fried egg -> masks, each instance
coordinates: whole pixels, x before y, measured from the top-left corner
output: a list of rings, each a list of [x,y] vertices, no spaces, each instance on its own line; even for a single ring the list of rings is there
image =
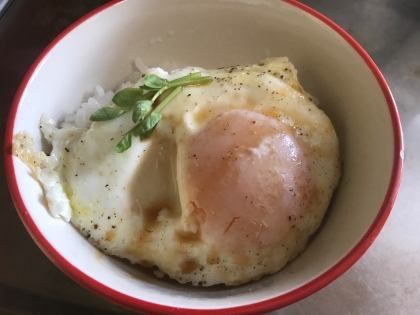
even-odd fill
[[[338,140],[329,118],[314,104],[310,95],[304,92],[297,79],[297,72],[287,58],[266,59],[256,65],[231,67],[212,70],[191,67],[167,73],[158,67],[147,71],[170,80],[198,71],[213,78],[213,82],[205,85],[186,87],[161,112],[163,118],[150,138],[141,142],[135,137],[131,148],[123,153],[115,153],[114,148],[124,134],[134,126],[129,113],[108,122],[96,122],[76,140],[68,141],[57,165],[60,181],[71,208],[71,222],[96,246],[108,254],[124,258],[147,267],[156,266],[160,276],[165,274],[181,283],[208,286],[218,284],[236,285],[276,272],[303,251],[314,232],[319,228],[340,177]],[[143,84],[141,79],[135,86]]]

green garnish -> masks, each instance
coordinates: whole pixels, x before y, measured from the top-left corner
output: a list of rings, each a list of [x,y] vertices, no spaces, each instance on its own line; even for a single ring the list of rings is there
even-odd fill
[[[105,121],[114,119],[129,111],[132,111],[132,121],[138,124],[125,134],[119,143],[115,146],[114,150],[118,153],[122,153],[131,147],[132,141],[132,136],[139,137],[141,141],[149,138],[160,121],[162,117],[159,113],[177,94],[179,94],[184,86],[205,84],[212,82],[212,77],[208,76],[203,76],[198,72],[171,81],[161,78],[153,73],[144,77],[144,84],[138,88],[127,88],[120,91],[115,94],[112,100],[115,105],[124,109],[118,109],[110,107],[104,107],[94,112],[90,117],[90,121]],[[160,103],[154,104],[159,96],[168,89],[170,91]]]

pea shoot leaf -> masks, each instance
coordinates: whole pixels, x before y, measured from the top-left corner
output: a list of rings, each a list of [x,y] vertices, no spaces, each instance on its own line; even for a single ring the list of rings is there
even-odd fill
[[[127,133],[122,139],[115,147],[114,149],[117,153],[121,153],[127,150],[131,147],[132,143],[132,138],[131,133]]]
[[[120,91],[115,94],[112,100],[117,107],[129,107],[134,106],[136,102],[142,99],[144,94],[142,89],[138,88],[127,88]]]
[[[108,107],[102,107],[91,115],[89,119],[92,121],[104,121],[111,120],[118,117],[124,113],[126,111]]]
[[[155,89],[159,89],[166,85],[169,81],[166,79],[161,78],[158,76],[154,74],[148,74],[144,79],[144,86],[148,88]]]
[[[136,123],[144,119],[145,115],[151,110],[152,106],[152,102],[149,100],[141,100],[137,102],[136,103],[133,111],[132,118],[133,122]]]
[[[141,136],[151,130],[154,130],[161,119],[162,117],[161,115],[153,112],[145,118],[142,122],[133,129],[133,135],[135,136],[139,136],[142,138]],[[144,135],[142,140],[143,140],[145,136]],[[149,135],[150,136],[151,132]]]

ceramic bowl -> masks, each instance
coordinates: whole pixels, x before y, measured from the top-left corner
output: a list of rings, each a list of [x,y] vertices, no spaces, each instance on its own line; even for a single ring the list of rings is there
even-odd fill
[[[9,187],[18,212],[25,226],[37,244],[54,263],[77,282],[105,298],[129,308],[144,312],[192,314],[198,312],[220,314],[261,313],[280,308],[314,293],[341,275],[361,257],[377,236],[390,213],[400,182],[402,167],[402,135],[397,109],[387,84],[376,66],[364,50],[342,29],[322,15],[296,1],[264,0],[128,0],[110,2],[77,21],[50,44],[30,69],[18,90],[10,112],[5,138],[5,160]],[[299,257],[277,273],[237,287],[220,286],[203,288],[161,280],[142,270],[121,260],[106,256],[96,249],[69,224],[50,216],[44,202],[42,188],[19,159],[11,155],[12,135],[26,129],[35,137],[36,150],[42,149],[41,135],[37,125],[42,112],[58,119],[74,111],[92,92],[97,83],[107,89],[114,89],[133,71],[133,60],[140,57],[147,66],[160,66],[170,70],[174,67],[197,66],[209,68],[240,64],[255,63],[265,57],[288,56],[298,70],[298,76],[304,88],[320,100],[320,106],[331,119],[339,137],[343,170],[343,176],[323,225],[308,247]]]

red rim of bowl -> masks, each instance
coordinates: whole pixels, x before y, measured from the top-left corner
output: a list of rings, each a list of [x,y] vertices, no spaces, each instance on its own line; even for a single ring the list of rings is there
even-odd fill
[[[229,308],[204,310],[170,307],[141,300],[117,291],[95,280],[79,270],[58,253],[38,229],[25,206],[19,191],[15,175],[13,157],[11,151],[14,122],[20,101],[31,78],[38,66],[55,45],[76,27],[100,12],[120,3],[125,0],[113,0],[86,15],[74,23],[65,30],[50,43],[35,61],[25,76],[17,91],[11,107],[6,128],[4,148],[6,175],[12,198],[18,213],[26,228],[36,243],[49,258],[54,263],[65,273],[83,286],[101,296],[114,302],[135,310],[157,313],[165,313],[194,314],[198,312],[210,314],[236,314],[243,313],[254,314],[271,311],[294,303],[312,294],[326,286],[346,271],[363,255],[373,242],[386,222],[396,198],[401,179],[403,162],[401,154],[403,150],[402,132],[397,108],[387,83],[374,62],[359,44],[339,26],[318,12],[295,0],[283,0],[284,2],[310,14],[328,26],[350,44],[357,53],[361,56],[372,72],[381,88],[387,102],[392,122],[394,134],[394,162],[389,187],[380,210],[369,229],[353,249],[342,259],[327,271],[310,282],[286,294],[264,301],[252,304]]]

